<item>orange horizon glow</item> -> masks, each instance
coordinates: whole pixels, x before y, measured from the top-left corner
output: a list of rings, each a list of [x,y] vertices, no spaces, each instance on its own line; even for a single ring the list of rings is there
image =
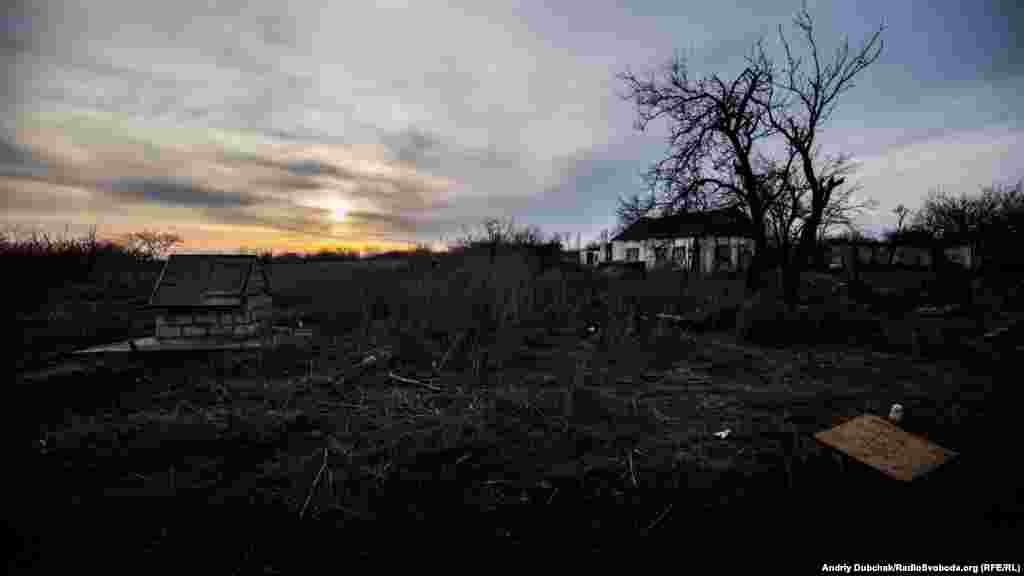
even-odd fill
[[[396,241],[349,241],[330,239],[311,239],[260,228],[239,228],[215,225],[181,226],[130,226],[119,223],[115,225],[95,226],[96,239],[105,242],[121,243],[126,234],[145,230],[178,234],[184,242],[173,247],[169,253],[262,253],[269,252],[275,255],[290,253],[305,255],[338,251],[355,252],[361,255],[395,251],[409,251],[416,248],[417,243]],[[93,227],[63,223],[42,223],[32,226],[12,222],[0,226],[4,235],[14,240],[30,240],[35,237],[49,238],[56,241],[87,239]],[[437,243],[431,243],[435,250],[444,249]]]

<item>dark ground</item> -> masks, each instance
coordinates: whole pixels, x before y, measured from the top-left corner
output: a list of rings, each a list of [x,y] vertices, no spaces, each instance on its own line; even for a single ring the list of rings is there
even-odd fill
[[[520,362],[488,390],[474,390],[454,372],[435,381],[444,394],[390,380],[388,370],[416,373],[401,357],[340,385],[297,377],[311,352],[303,346],[278,351],[269,365],[267,387],[243,367],[227,374],[228,400],[204,385],[185,385],[184,376],[207,369],[186,358],[113,363],[111,368],[18,386],[14,402],[8,517],[18,553],[11,557],[12,573],[81,569],[253,573],[311,572],[326,561],[340,567],[353,560],[451,562],[486,551],[554,554],[569,560],[585,553],[678,562],[704,558],[745,562],[756,544],[772,543],[775,555],[795,561],[1020,561],[1010,544],[1021,519],[1016,361],[1008,355],[929,360],[822,347],[808,353],[740,345],[722,335],[708,334],[691,339],[665,338],[621,350],[622,362],[608,362],[609,378],[588,377],[577,394],[571,430],[560,423],[563,363],[581,350],[572,338],[553,335],[525,349]],[[904,485],[851,461],[843,472],[810,435],[865,411],[882,414],[897,400],[908,408],[906,428],[960,453],[960,457],[921,480]],[[327,373],[366,353],[351,344],[320,345],[317,372]],[[316,489],[301,521],[298,515],[314,483]],[[734,432],[724,441],[710,434],[724,427]],[[732,551],[725,557],[702,543],[722,545]],[[316,485],[325,450],[330,464]],[[638,397],[639,413],[628,407]]]
[[[720,330],[736,322],[729,317],[682,334],[677,327],[647,328],[603,351],[587,343],[579,330],[543,325],[501,330],[485,379],[473,373],[470,353],[456,353],[436,372],[430,366],[458,347],[449,335],[434,343],[422,332],[340,334],[316,327],[314,337],[268,352],[261,367],[252,356],[237,356],[219,369],[206,358],[186,355],[121,356],[42,378],[16,380],[8,397],[8,529],[16,552],[9,559],[10,573],[52,573],[70,568],[122,572],[308,573],[320,569],[343,569],[355,560],[413,562],[421,568],[469,564],[477,557],[532,563],[597,555],[683,567],[698,559],[763,566],[773,558],[820,573],[820,562],[1020,562],[1014,543],[1021,519],[1018,425],[1020,352],[1005,346],[975,347],[975,337],[1001,322],[1011,297],[944,319],[905,314],[923,298],[910,286],[911,296],[869,295],[870,311],[828,310],[803,322],[767,323],[762,345],[744,344]],[[853,461],[841,468],[812,435],[862,413],[885,415],[894,401],[908,408],[904,427],[960,454],[956,459],[922,479],[904,485]],[[58,351],[152,332],[131,291],[119,299],[102,289],[91,295],[49,299],[71,303],[21,326],[27,356],[15,365],[38,365]],[[344,305],[335,294],[353,281],[336,270],[337,284],[325,285],[326,270],[306,269],[293,283],[324,292],[313,298],[296,289],[291,301]],[[705,296],[691,294],[699,310],[724,289],[708,283]],[[858,330],[862,326],[882,326],[860,342],[842,341]],[[566,421],[565,388],[577,381],[571,418]],[[400,285],[390,280],[370,284],[364,298]],[[829,286],[822,287],[825,302],[838,300]],[[431,307],[404,311],[414,320]],[[446,280],[436,286],[442,296],[454,284]],[[915,345],[907,338],[916,328],[923,335]],[[107,310],[89,303],[107,296]],[[949,295],[928,294],[939,305]]]

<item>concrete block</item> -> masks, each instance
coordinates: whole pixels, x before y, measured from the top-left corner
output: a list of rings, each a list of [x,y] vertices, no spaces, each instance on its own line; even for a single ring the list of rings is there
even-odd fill
[[[205,326],[190,325],[183,327],[182,335],[185,337],[202,337],[207,335],[207,330]]]

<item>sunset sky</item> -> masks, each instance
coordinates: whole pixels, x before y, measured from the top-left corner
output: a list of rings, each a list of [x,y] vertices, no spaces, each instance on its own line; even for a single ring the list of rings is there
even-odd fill
[[[762,36],[775,51],[779,25],[789,25],[800,1],[685,1],[431,2],[115,0],[67,1],[3,1],[0,52],[0,198],[3,224],[77,233],[96,225],[102,237],[146,228],[177,232],[187,240],[182,251],[305,250],[333,247],[385,249],[455,237],[487,216],[501,216],[587,240],[614,224],[617,197],[643,191],[640,173],[666,150],[664,125],[640,134],[633,126],[635,112],[616,73],[649,70],[676,54],[686,55],[697,74],[735,71],[753,42]],[[930,189],[975,193],[981,186],[1024,179],[1024,2],[917,0],[808,2],[826,52],[847,33],[854,45],[881,23],[885,24],[883,55],[844,97],[821,139],[824,153],[850,152],[860,164],[855,180],[880,207],[861,224],[872,233],[895,222],[891,211],[900,202],[915,209]]]

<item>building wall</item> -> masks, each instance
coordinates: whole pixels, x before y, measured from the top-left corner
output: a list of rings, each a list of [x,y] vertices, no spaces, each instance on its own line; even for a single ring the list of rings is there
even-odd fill
[[[857,246],[835,245],[829,247],[829,260],[834,267],[845,266],[846,259],[850,257],[843,250],[849,250],[856,258],[859,264],[868,264],[885,265],[889,264],[891,254],[892,264],[924,268],[931,268],[933,264],[933,256],[931,251],[928,247],[903,245],[895,246],[888,246],[884,245],[867,245]],[[945,257],[969,269],[974,269],[978,264],[978,258],[976,253],[969,244],[942,249]]]
[[[944,251],[946,258],[953,262],[957,263],[966,268],[973,269],[975,264],[973,251],[970,246],[966,245],[947,248]]]
[[[580,263],[584,265],[593,265],[595,266],[603,263],[609,261],[607,249],[602,245],[599,249],[582,250],[580,254]],[[591,261],[590,255],[594,255]]]
[[[738,237],[709,237],[697,239],[690,237],[672,239],[668,241],[613,241],[613,260],[625,262],[628,249],[639,249],[639,260],[643,261],[648,268],[656,267],[656,247],[664,245],[667,251],[666,258],[671,258],[673,248],[680,247],[685,249],[684,255],[677,265],[689,271],[694,268],[694,258],[698,258],[697,269],[704,273],[711,273],[719,269],[738,270],[744,268],[740,256],[744,246],[752,256],[755,246],[753,239]],[[725,246],[727,251],[727,264],[716,266],[716,251],[718,246]],[[695,248],[698,244],[700,254],[695,254]]]

